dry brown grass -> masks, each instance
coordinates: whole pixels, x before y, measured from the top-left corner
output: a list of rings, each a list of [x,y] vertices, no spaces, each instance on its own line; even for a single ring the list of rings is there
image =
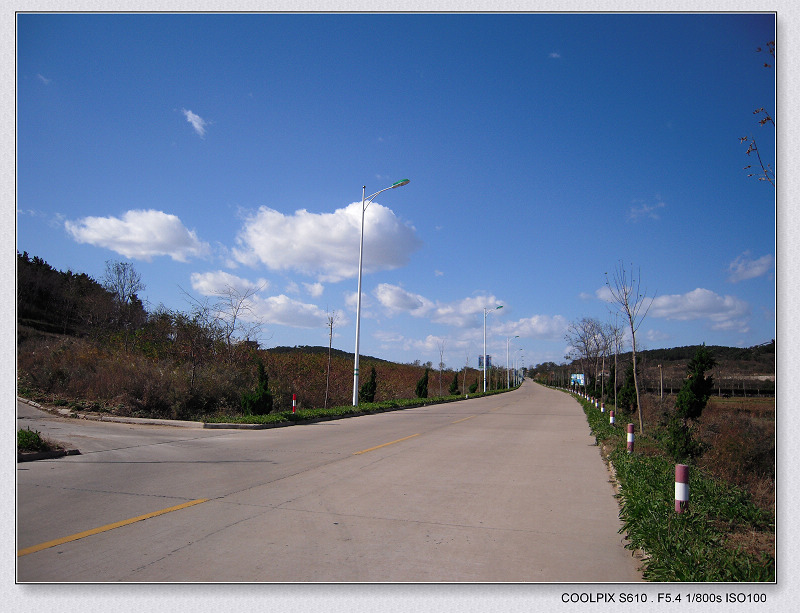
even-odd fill
[[[704,451],[696,463],[712,475],[747,491],[755,505],[775,514],[775,399],[767,397],[728,398],[713,396],[709,402],[696,426],[695,437],[702,443]],[[666,415],[675,407],[675,395],[666,395],[663,399],[655,395],[644,395],[641,399],[647,434],[655,434],[666,422]],[[645,453],[645,449],[637,447],[637,452]]]

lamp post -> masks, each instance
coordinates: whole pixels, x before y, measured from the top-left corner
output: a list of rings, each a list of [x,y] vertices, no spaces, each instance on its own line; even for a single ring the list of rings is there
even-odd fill
[[[487,370],[487,364],[486,341],[486,324],[487,312],[491,312],[485,307],[483,308],[484,314],[484,322],[483,339],[484,343],[483,360],[483,392],[486,392],[487,382],[486,374]],[[495,307],[492,311],[502,309],[503,305]]]
[[[366,209],[376,196],[385,191],[409,184],[409,179],[404,179],[394,183],[390,186],[376,192],[369,197],[365,197],[365,191],[366,187],[362,185],[362,205],[361,228],[359,255],[358,284],[357,297],[356,331],[355,346],[354,372],[353,395],[352,406],[358,406],[359,369],[360,327],[361,293],[363,255],[364,233],[364,221]]]
[[[510,381],[510,372],[509,349],[509,345],[510,339],[513,337],[507,337],[507,357],[506,361],[507,365],[507,388],[511,388]],[[519,338],[519,335],[517,335],[512,338]]]

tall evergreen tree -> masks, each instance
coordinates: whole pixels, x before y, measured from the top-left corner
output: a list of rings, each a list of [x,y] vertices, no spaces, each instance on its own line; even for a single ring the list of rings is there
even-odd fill
[[[617,395],[617,401],[616,408],[627,413],[631,413],[636,408],[636,394],[633,363],[630,363],[626,369],[624,382]]]
[[[273,398],[268,389],[268,384],[269,380],[262,360],[258,359],[257,363],[258,373],[258,378],[256,388],[253,392],[244,392],[241,397],[241,405],[243,410],[246,415],[265,415],[271,413],[273,406]]]
[[[370,376],[366,382],[361,387],[359,391],[359,401],[365,403],[373,403],[375,397],[377,385],[377,375],[374,365],[371,369]]]
[[[716,365],[716,361],[706,346],[702,345],[687,365],[687,377],[677,396],[675,410],[667,423],[667,448],[676,462],[684,462],[701,454],[703,449],[700,444],[694,440],[692,434],[693,424],[700,418],[712,392],[713,384],[713,377],[704,375]]]
[[[458,377],[458,373],[456,372],[450,385],[449,390],[449,394],[451,395],[455,395],[459,394]]]
[[[428,398],[428,390],[429,368],[426,368],[423,376],[418,382],[416,386],[416,398]]]
[[[687,378],[677,396],[676,403],[676,416],[681,419],[688,420],[695,420],[699,419],[711,395],[713,386],[713,376],[706,377],[705,373],[713,368],[717,363],[707,346],[701,345],[687,365]]]

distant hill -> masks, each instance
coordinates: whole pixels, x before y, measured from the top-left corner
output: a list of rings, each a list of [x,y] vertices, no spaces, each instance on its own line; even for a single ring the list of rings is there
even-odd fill
[[[270,348],[264,348],[265,351],[277,354],[292,354],[296,353],[313,355],[320,354],[327,355],[329,351],[328,347],[320,346],[309,346],[302,345],[293,347],[285,346],[278,346]],[[346,358],[354,360],[354,353],[341,350],[332,347],[330,351],[333,357]],[[360,359],[373,361],[381,363],[392,363],[390,361],[362,354],[360,354]]]
[[[707,346],[718,361],[755,362],[774,367],[775,353],[775,341],[773,340],[768,343],[746,348],[719,346]],[[690,360],[702,345],[690,346],[662,349],[645,350],[641,352],[651,360],[660,360],[664,362]]]
[[[719,346],[707,346],[719,365],[730,367],[737,365],[743,371],[762,371],[766,374],[775,374],[775,340],[770,342],[748,348]],[[659,363],[665,366],[677,363],[684,364],[692,358],[701,345],[688,346],[665,349],[644,350],[639,352],[641,359],[651,363]],[[631,360],[631,351],[619,356],[626,360]]]

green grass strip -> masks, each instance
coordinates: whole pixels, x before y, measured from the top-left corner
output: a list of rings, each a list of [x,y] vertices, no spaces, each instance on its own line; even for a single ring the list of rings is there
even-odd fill
[[[620,533],[628,535],[627,549],[644,551],[643,575],[646,580],[662,582],[775,582],[775,557],[765,554],[757,556],[729,543],[730,533],[775,532],[771,515],[751,503],[745,491],[713,478],[695,466],[690,467],[689,482],[690,499],[686,513],[677,514],[674,507],[674,461],[663,455],[628,454],[626,450],[626,424],[609,425],[608,412],[602,413],[590,403],[579,398],[595,438],[612,449],[609,458],[613,465],[620,488],[620,518],[623,523]],[[659,446],[658,439],[637,434],[636,445]]]

